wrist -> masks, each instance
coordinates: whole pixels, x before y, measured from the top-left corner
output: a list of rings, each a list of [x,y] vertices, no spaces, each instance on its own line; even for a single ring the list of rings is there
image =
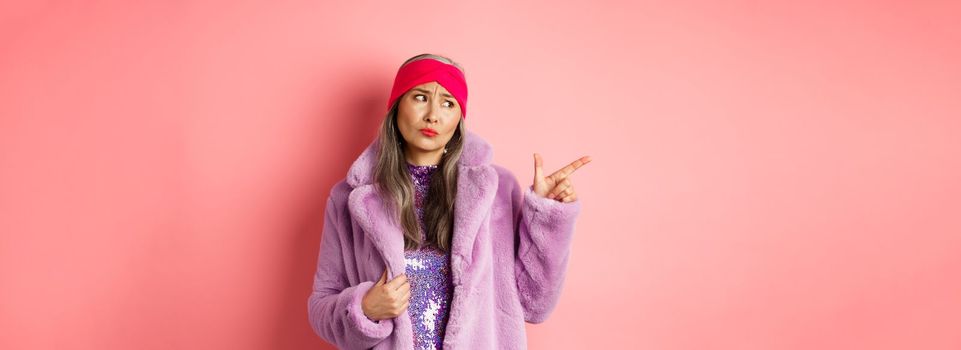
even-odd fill
[[[367,312],[366,309],[362,303],[361,308],[362,312],[364,316],[365,317],[369,320],[375,323],[380,323],[380,320],[376,320],[369,317]]]

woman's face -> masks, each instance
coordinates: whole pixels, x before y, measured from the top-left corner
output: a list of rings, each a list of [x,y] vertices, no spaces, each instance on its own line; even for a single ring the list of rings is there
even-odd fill
[[[452,137],[461,119],[461,107],[453,96],[441,85],[433,81],[415,86],[398,99],[397,120],[398,128],[405,141],[405,154],[414,163],[438,164],[443,153],[443,149]]]

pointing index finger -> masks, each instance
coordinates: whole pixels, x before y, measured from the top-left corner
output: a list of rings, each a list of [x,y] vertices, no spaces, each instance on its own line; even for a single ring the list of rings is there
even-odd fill
[[[575,171],[577,169],[590,162],[591,160],[590,156],[583,156],[575,161],[560,169],[554,172],[551,176],[556,180],[560,180],[565,178]]]

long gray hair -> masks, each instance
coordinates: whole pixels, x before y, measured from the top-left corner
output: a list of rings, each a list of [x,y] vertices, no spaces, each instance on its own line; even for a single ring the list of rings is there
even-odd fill
[[[420,226],[415,213],[414,192],[411,176],[408,170],[403,146],[404,140],[397,126],[397,107],[403,96],[392,105],[383,121],[379,134],[379,154],[374,173],[377,186],[395,217],[398,218],[404,233],[405,250],[415,249],[428,244],[449,253],[453,234],[454,202],[456,194],[458,173],[457,164],[462,152],[465,126],[464,119],[460,118],[455,133],[446,146],[447,151],[442,157],[437,170],[433,172],[423,206],[425,241],[420,241]],[[432,54],[420,54],[405,61],[401,66],[420,59],[434,59],[455,66],[463,72],[463,68],[449,58]]]

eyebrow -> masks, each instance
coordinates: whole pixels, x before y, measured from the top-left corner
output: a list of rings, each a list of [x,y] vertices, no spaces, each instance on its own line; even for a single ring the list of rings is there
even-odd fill
[[[427,90],[419,88],[415,88],[412,90],[414,90],[430,94],[431,92]],[[453,98],[453,96],[447,93],[442,93],[442,96],[450,98]]]

